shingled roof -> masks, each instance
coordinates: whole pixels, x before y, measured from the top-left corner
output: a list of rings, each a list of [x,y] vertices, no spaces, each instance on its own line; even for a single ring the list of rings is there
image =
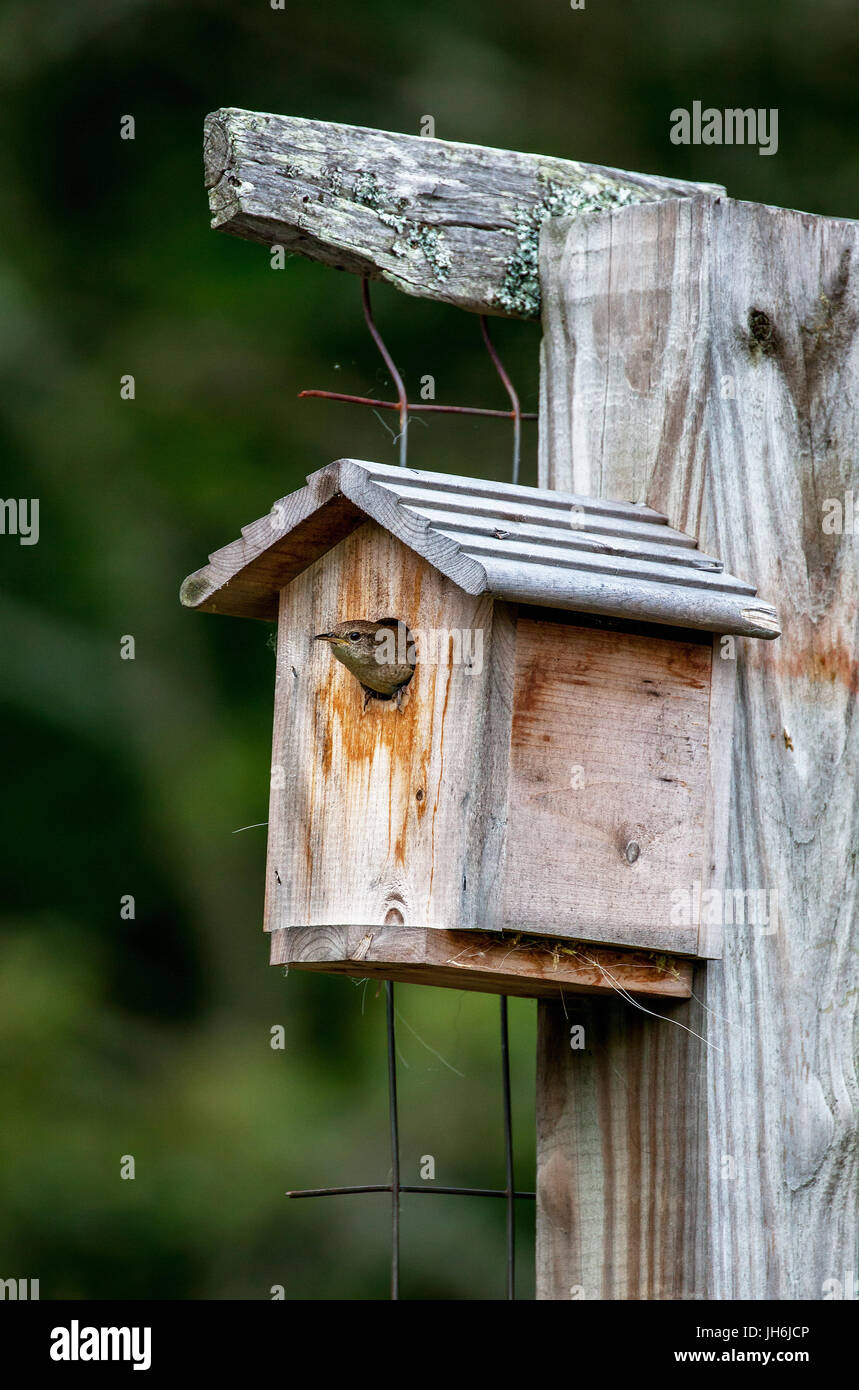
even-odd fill
[[[268,515],[242,529],[242,537],[211,555],[209,564],[185,580],[180,594],[183,605],[203,611],[275,620],[278,590],[369,517],[385,528],[470,594],[489,593],[503,600],[717,632],[771,638],[780,635],[776,610],[756,597],[756,588],[726,573],[720,561],[701,552],[694,538],[671,528],[665,516],[647,506],[590,498],[541,489],[342,459],[308,476],[306,486],[275,503]]]

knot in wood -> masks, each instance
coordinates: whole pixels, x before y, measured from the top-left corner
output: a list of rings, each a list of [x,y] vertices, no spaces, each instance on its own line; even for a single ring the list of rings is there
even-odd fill
[[[778,338],[774,324],[768,313],[759,309],[751,308],[748,315],[749,347],[752,352],[756,351],[765,356],[775,356],[778,346]]]

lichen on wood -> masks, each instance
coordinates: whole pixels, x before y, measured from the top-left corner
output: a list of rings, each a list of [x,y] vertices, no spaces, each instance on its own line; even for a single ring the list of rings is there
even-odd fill
[[[577,216],[633,203],[706,192],[710,186],[619,171],[580,162],[303,119],[224,108],[206,118],[204,153],[213,227],[268,245],[278,245],[333,267],[388,281],[409,294],[436,299],[476,312],[526,318],[540,317],[540,297],[537,247],[541,225],[546,217]]]
[[[512,316],[535,318],[540,317],[541,303],[539,264],[539,244],[541,228],[546,218],[577,216],[611,209],[649,200],[645,192],[630,185],[594,177],[566,187],[554,181],[548,181],[546,194],[537,205],[522,210],[516,218],[516,247],[506,266],[504,280],[496,298],[496,305]]]

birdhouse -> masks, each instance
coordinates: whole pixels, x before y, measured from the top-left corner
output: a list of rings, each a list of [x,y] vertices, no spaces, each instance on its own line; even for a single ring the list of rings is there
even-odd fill
[[[619,980],[635,993],[688,994],[691,960],[719,955],[721,886],[737,644],[726,637],[775,638],[777,613],[657,512],[644,506],[342,459],[317,472],[183,583],[182,602],[192,609],[277,622],[277,658],[265,908],[274,964],[531,996],[577,989],[603,991]]]

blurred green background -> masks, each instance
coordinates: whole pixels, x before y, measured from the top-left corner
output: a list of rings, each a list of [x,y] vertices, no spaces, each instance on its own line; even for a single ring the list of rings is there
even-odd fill
[[[124,0],[45,4],[8,0],[0,17],[3,225],[1,262],[2,496],[41,499],[41,539],[35,547],[1,536],[0,658],[6,827],[0,843],[3,910],[0,976],[0,1277],[40,1278],[42,1297],[268,1298],[277,1283],[293,1298],[385,1298],[388,1278],[389,1204],[384,1196],[289,1203],[287,1187],[386,1181],[388,1169],[383,997],[376,986],[270,970],[261,929],[265,830],[233,831],[267,817],[273,666],[267,626],[188,614],[177,603],[179,581],[313,470],[344,454],[395,463],[392,435],[370,411],[295,397],[304,386],[390,396],[392,390],[361,320],[358,281],[294,258],[273,272],[266,250],[210,232],[201,174],[201,123],[207,110],[234,105],[417,133],[422,115],[434,115],[437,135],[726,184],[731,195],[841,216],[859,215],[856,85],[859,45],[853,0],[628,3],[591,0],[578,12],[561,0],[289,5]],[[448,991],[398,988],[403,1181],[418,1182],[420,1156],[433,1154],[440,1185],[504,1183],[497,1000]],[[504,1294],[503,1202],[404,1198],[402,1295],[409,1298],[498,1299]],[[434,374],[439,400],[504,406],[473,317],[375,287],[375,313],[414,396],[421,374]],[[422,418],[411,428],[410,461],[417,467],[505,478],[511,441],[503,422]],[[707,105],[779,108],[779,153],[768,159],[749,149],[670,145],[669,112],[698,98]],[[534,1004],[511,1000],[517,1182],[533,1186]],[[497,320],[493,332],[527,409],[536,409],[538,326]],[[519,1204],[519,1296],[533,1294],[533,1209]],[[535,481],[535,432],[527,425],[523,481]],[[121,115],[135,115],[136,140],[119,140]],[[120,400],[122,374],[136,376],[136,400]],[[120,920],[121,895],[135,895],[136,920]],[[120,660],[122,635],[136,637],[136,661]],[[270,1049],[272,1025],[286,1027],[286,1051]],[[124,1154],[136,1158],[135,1181],[119,1179]]]

